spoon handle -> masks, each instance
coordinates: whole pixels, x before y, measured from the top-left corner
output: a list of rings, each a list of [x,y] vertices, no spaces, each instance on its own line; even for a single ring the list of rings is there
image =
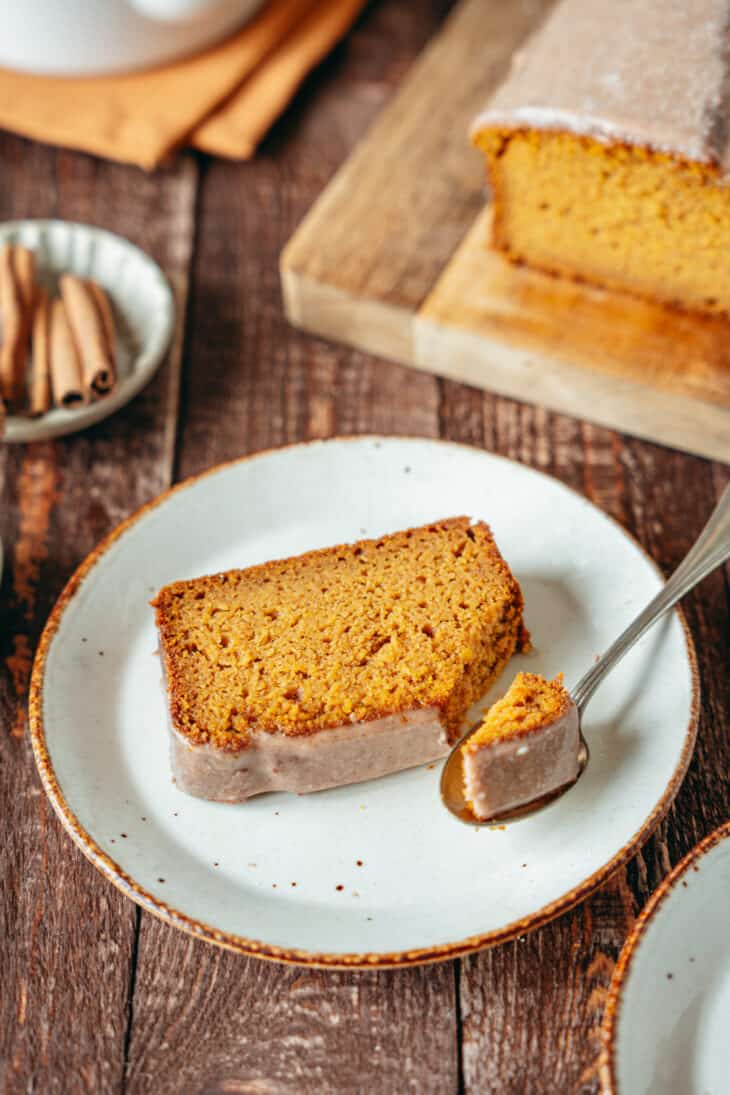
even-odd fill
[[[713,513],[693,546],[661,590],[602,656],[581,679],[572,691],[573,700],[581,713],[604,677],[651,626],[707,575],[730,557],[730,484],[725,489]]]

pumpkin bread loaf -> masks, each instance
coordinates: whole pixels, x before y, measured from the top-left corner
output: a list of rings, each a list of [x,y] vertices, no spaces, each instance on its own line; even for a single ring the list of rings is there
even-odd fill
[[[494,201],[493,244],[513,260],[556,274],[630,292],[690,310],[730,314],[730,56],[727,47],[730,0],[640,0],[562,0],[515,59],[510,74],[472,126],[472,139],[485,154]]]

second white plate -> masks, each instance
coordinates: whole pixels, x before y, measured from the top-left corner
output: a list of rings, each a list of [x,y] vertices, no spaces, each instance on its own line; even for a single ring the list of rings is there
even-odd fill
[[[547,811],[502,830],[466,828],[439,803],[439,766],[424,767],[367,783],[306,796],[268,795],[237,806],[195,801],[171,783],[167,754],[166,718],[150,598],[164,582],[258,562],[463,513],[487,520],[523,588],[535,652],[513,660],[506,677],[522,667],[575,680],[661,586],[658,570],[621,528],[577,494],[541,473],[475,449],[430,440],[357,438],[290,447],[228,464],[173,490],[129,520],[90,556],[64,592],[43,635],[34,671],[31,701],[32,740],[44,786],[69,833],[101,871],[135,900],[176,925],[214,942],[279,960],[328,965],[392,965],[446,958],[512,937],[544,922],[588,894],[643,842],[676,793],[694,744],[697,701],[693,654],[679,615],[674,614],[643,639],[594,697],[586,723],[592,762],[577,787]]]
[[[727,1037],[730,1003],[730,821],[703,840],[660,884],[636,923],[616,967],[603,1026],[604,1047],[602,1078],[605,1095],[726,1095],[730,1087],[730,1042]]]

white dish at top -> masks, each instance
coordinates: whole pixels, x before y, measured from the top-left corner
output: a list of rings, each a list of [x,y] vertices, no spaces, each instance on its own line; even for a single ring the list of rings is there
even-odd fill
[[[604,1091],[613,1095],[726,1095],[730,1088],[730,1041],[728,1034],[730,1007],[730,821],[701,842],[661,883],[639,918],[623,950],[614,975],[603,1027],[604,1045],[602,1076]]]
[[[279,792],[235,806],[196,800],[177,790],[170,778],[166,711],[150,597],[165,583],[393,531],[459,513],[487,520],[523,588],[535,652],[515,658],[493,694],[498,694],[520,667],[552,675],[562,669],[571,684],[661,586],[656,567],[622,529],[579,495],[536,471],[475,449],[431,440],[365,437],[293,446],[224,465],[169,492],[125,523],[88,558],[61,597],[43,634],[30,689],[32,741],[44,786],[69,833],[100,870],[129,896],[178,927],[236,950],[300,964],[388,966],[447,958],[516,936],[556,915],[588,894],[637,849],[670,804],[689,762],[695,734],[697,702],[694,656],[680,617],[675,613],[639,642],[593,699],[585,727],[592,761],[576,788],[542,813],[501,830],[466,826],[448,813],[439,799],[440,764],[426,766],[373,781],[299,797]]]
[[[56,220],[21,220],[0,224],[0,243],[21,243],[35,252],[38,281],[55,294],[59,275],[68,272],[97,281],[107,292],[113,305],[117,329],[116,363],[117,381],[111,393],[76,409],[53,408],[39,419],[9,414],[0,441],[13,442],[39,441],[75,432],[101,421],[130,401],[151,379],[167,351],[173,330],[175,310],[172,290],[161,269],[149,256],[128,241],[110,232],[92,226]]]
[[[0,65],[37,74],[60,76],[100,75],[159,65],[207,47],[236,29],[261,6],[262,0],[62,0],[23,0],[2,4],[3,33],[0,39]]]

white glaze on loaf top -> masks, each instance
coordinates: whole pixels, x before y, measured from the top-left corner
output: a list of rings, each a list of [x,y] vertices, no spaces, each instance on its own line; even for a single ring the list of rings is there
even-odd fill
[[[730,170],[730,0],[563,0],[514,59],[509,75],[474,123],[473,134],[486,127],[528,128],[566,131],[610,141],[646,146],[702,163],[716,164],[726,175]]]

